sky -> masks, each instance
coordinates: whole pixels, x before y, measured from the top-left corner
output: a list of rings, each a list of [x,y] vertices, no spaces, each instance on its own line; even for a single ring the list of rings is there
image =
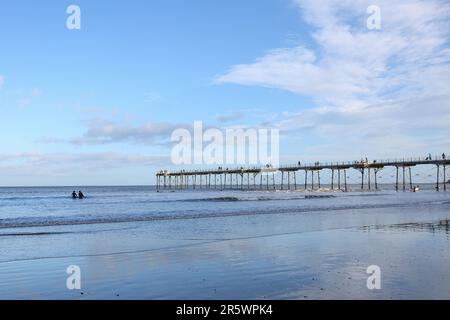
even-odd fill
[[[202,121],[205,126],[219,128],[267,128],[280,130],[280,162],[332,161],[419,156],[450,152],[450,2],[441,0],[364,1],[360,0],[245,0],[209,1],[205,0],[125,1],[39,1],[39,5],[31,1],[1,1],[0,9],[0,186],[77,185],[145,185],[155,183],[155,173],[161,169],[180,170],[171,161],[171,133],[178,128],[190,128],[195,121]],[[81,29],[72,31],[66,27],[67,6],[76,4],[81,10]],[[380,29],[368,29],[369,5],[376,5],[380,10]]]

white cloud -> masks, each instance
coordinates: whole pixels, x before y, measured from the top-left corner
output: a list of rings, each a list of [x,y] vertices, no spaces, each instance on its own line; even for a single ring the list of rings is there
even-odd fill
[[[216,119],[218,122],[223,123],[233,122],[239,120],[243,119],[245,115],[244,116],[244,112],[234,112],[230,113],[217,116]]]
[[[135,154],[116,152],[100,152],[80,153],[62,152],[56,153],[34,152],[25,152],[21,153],[0,154],[0,174],[2,178],[0,185],[76,185],[149,184],[153,176],[152,170],[156,171],[170,163],[170,157],[153,154]]]
[[[121,143],[119,142],[146,144],[166,144],[170,142],[170,138],[173,131],[181,127],[188,127],[188,125],[175,124],[160,122],[148,122],[141,125],[130,125],[126,123],[120,123],[98,118],[89,120],[87,131],[80,137],[71,139],[67,142],[77,145],[96,144]]]
[[[111,169],[128,167],[129,166],[140,167],[167,164],[170,158],[166,156],[158,156],[154,155],[150,156],[137,154],[126,154],[114,152],[82,153],[51,153],[29,152],[9,154],[0,154],[0,172],[6,174],[10,174],[11,170],[23,173],[26,172],[38,172],[42,175],[63,173],[72,172],[86,172],[86,170],[97,170],[106,171]]]
[[[285,116],[277,125],[286,130],[304,130],[327,138],[330,143],[336,136],[340,138],[356,134],[361,138],[352,140],[380,147],[387,144],[404,149],[420,146],[433,135],[442,136],[442,130],[450,132],[450,47],[450,5],[447,1],[431,0],[427,1],[411,0],[390,1],[382,0],[375,3],[381,7],[382,29],[377,31],[366,29],[366,9],[373,2],[360,0],[296,1],[304,20],[312,27],[312,43],[272,50],[252,63],[235,65],[226,73],[216,78],[216,83],[231,83],[243,85],[253,85],[281,89],[312,98],[317,103],[314,108]],[[410,130],[419,130],[423,135],[416,135]],[[381,139],[380,135],[389,135],[390,139]]]

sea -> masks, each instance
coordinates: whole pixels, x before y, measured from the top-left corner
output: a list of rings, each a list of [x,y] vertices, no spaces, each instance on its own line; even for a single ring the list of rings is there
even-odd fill
[[[434,190],[434,185],[422,186],[419,192],[395,191],[393,185],[382,185],[378,191],[360,191],[352,185],[349,192],[325,189],[277,191],[267,190],[165,190],[157,193],[154,186],[63,187],[0,187],[0,299],[450,299],[450,196],[448,192]],[[77,266],[81,272],[81,287],[73,289],[67,283],[71,266]],[[368,283],[374,265],[380,269],[380,287],[374,288]],[[82,189],[86,199],[71,199],[71,192]]]

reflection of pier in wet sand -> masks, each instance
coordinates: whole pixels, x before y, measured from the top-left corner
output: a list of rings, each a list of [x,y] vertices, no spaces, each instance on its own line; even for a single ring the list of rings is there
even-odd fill
[[[377,230],[392,230],[392,229],[404,231],[427,231],[432,233],[439,232],[443,232],[450,235],[450,220],[446,219],[444,220],[440,220],[436,222],[416,222],[396,224],[388,225],[384,225],[368,226],[361,228],[366,231]]]
[[[162,170],[156,174],[157,190],[168,189],[236,189],[261,190],[288,190],[309,189],[313,190],[321,188],[321,173],[331,174],[330,189],[348,191],[347,176],[347,170],[358,170],[361,174],[361,189],[363,190],[367,184],[367,190],[373,189],[378,190],[377,174],[386,167],[394,167],[396,171],[395,190],[406,190],[409,184],[409,189],[413,189],[412,168],[423,165],[432,165],[436,167],[436,190],[447,190],[446,179],[446,166],[450,165],[450,160],[443,158],[433,158],[415,158],[405,159],[364,161],[323,163],[288,165],[276,167],[271,166],[247,168],[243,167],[235,168],[225,168],[198,170],[184,170],[173,172],[166,170]],[[296,176],[303,171],[304,182],[299,183]],[[281,173],[277,183],[275,173]],[[443,179],[439,180],[442,172]]]

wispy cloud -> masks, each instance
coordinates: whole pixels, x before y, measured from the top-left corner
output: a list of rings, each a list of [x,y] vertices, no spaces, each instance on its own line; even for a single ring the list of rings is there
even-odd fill
[[[221,123],[224,123],[231,122],[243,119],[245,115],[244,114],[243,112],[234,112],[226,114],[218,116],[217,116],[216,120]]]
[[[373,3],[361,0],[296,1],[305,22],[309,23],[312,29],[313,45],[302,44],[295,47],[274,49],[252,63],[235,65],[226,73],[217,77],[215,82],[221,84],[229,83],[277,88],[313,98],[316,107],[285,116],[277,125],[286,130],[304,130],[304,134],[316,134],[327,138],[329,142],[352,135],[355,143],[382,147],[386,145],[404,150],[410,147],[424,146],[432,136],[443,137],[442,132],[450,132],[450,92],[448,86],[450,82],[450,5],[448,1],[431,0],[427,1],[413,0],[388,1],[384,0],[376,1],[381,9],[382,30],[370,30],[366,29],[367,7]]]
[[[17,102],[18,107],[22,108],[29,107],[37,98],[41,97],[43,93],[42,92],[40,88],[35,87],[21,97]]]
[[[152,156],[137,154],[126,154],[114,152],[92,153],[53,153],[23,152],[25,153],[5,154],[0,154],[0,173],[9,175],[15,172],[22,174],[26,173],[43,175],[50,174],[63,174],[79,172],[85,173],[91,171],[107,171],[111,169],[130,167],[148,167],[156,165],[163,165],[168,163],[169,158],[165,156]]]
[[[77,145],[95,144],[123,143],[146,144],[165,144],[170,142],[170,138],[173,131],[179,128],[186,128],[190,125],[177,124],[162,122],[150,122],[140,125],[132,125],[124,123],[111,121],[99,118],[89,120],[87,130],[82,136],[70,139],[66,142]]]

